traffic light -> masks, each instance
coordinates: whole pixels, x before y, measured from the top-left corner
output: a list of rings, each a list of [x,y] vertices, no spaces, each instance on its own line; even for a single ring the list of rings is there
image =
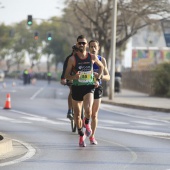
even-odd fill
[[[49,33],[47,35],[47,40],[50,41],[52,40],[52,35],[53,34]]]
[[[39,35],[38,32],[35,32],[34,35],[34,39],[37,40],[39,39]]]
[[[27,25],[30,26],[32,25],[32,15],[28,15],[27,21]]]

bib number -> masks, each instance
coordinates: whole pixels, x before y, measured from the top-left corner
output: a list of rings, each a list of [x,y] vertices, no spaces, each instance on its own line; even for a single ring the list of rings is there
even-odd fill
[[[91,73],[91,71],[85,72],[80,71],[80,77],[78,81],[81,82],[91,82],[92,71]]]

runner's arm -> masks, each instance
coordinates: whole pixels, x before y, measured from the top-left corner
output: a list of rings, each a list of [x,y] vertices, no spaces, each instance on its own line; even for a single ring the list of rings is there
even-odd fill
[[[74,66],[74,57],[73,56],[69,58],[65,73],[65,78],[68,80],[72,80],[81,78],[80,77],[80,73],[78,72],[73,75],[71,75],[72,70]]]
[[[65,79],[65,72],[67,67],[68,61],[70,56],[68,56],[65,60],[63,66],[63,70],[61,75],[61,79]]]
[[[98,75],[97,79],[101,79],[104,69],[104,66],[102,62],[98,59],[97,55],[93,55],[93,61],[97,64],[99,68]]]
[[[104,57],[103,58],[102,56],[101,61],[104,67],[103,74],[101,77],[102,80],[109,81],[110,80],[110,76],[107,65],[106,61]]]
[[[63,70],[61,76],[60,82],[63,86],[64,85],[66,84],[65,73],[65,72],[67,65],[69,57],[67,57],[64,62],[63,66]]]

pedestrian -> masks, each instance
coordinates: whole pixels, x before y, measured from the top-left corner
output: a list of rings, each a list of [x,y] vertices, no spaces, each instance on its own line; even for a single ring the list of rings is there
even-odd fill
[[[91,40],[89,43],[89,49],[90,53],[97,55],[98,55],[98,58],[102,63],[104,67],[103,73],[99,82],[99,86],[96,88],[95,89],[94,96],[94,100],[92,110],[92,119],[91,123],[92,133],[90,137],[89,138],[91,144],[97,145],[97,142],[95,138],[95,134],[98,121],[98,113],[101,102],[101,100],[103,93],[102,81],[109,81],[110,79],[110,75],[108,70],[107,65],[105,58],[99,55],[98,54],[100,48],[99,43],[97,40]],[[93,66],[94,75],[97,76],[98,76],[99,67],[94,63]]]
[[[66,79],[71,80],[73,80],[72,91],[72,101],[74,113],[74,119],[78,128],[79,138],[79,145],[80,147],[84,147],[86,146],[85,141],[85,136],[89,137],[90,136],[92,132],[90,124],[90,120],[92,113],[92,107],[94,99],[94,94],[95,86],[96,88],[99,84],[98,80],[100,79],[103,71],[103,65],[96,55],[88,53],[86,49],[88,45],[86,37],[84,35],[80,35],[77,39],[76,48],[77,46],[78,50],[75,55],[70,57],[68,63],[65,74]],[[96,63],[99,67],[99,71],[97,76],[97,80],[95,83],[94,79],[93,70],[93,64]],[[83,130],[83,124],[82,122],[81,115],[82,105],[85,113],[85,127],[86,129],[84,134]],[[74,75],[70,74],[74,71]]]
[[[47,77],[48,83],[49,85],[51,83],[51,79],[52,75],[50,71],[47,73]]]
[[[26,68],[23,73],[23,83],[24,85],[28,84],[29,74],[28,70]]]
[[[115,92],[121,92],[122,79],[122,75],[120,69],[120,67],[116,67],[115,72],[115,90],[114,88]]]
[[[68,117],[71,121],[73,118],[73,114],[72,109],[73,111],[72,104],[72,94],[71,89],[72,81],[66,80],[65,75],[65,70],[66,70],[69,58],[76,53],[76,45],[75,43],[72,47],[72,53],[68,56],[66,58],[63,65],[63,71],[62,71],[60,83],[63,85],[67,85],[69,88],[68,102],[68,106],[67,119]]]

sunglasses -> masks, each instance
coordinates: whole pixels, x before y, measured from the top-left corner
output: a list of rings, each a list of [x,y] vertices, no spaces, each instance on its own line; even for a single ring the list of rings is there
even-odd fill
[[[78,45],[85,45],[87,43],[85,42],[78,42]]]

